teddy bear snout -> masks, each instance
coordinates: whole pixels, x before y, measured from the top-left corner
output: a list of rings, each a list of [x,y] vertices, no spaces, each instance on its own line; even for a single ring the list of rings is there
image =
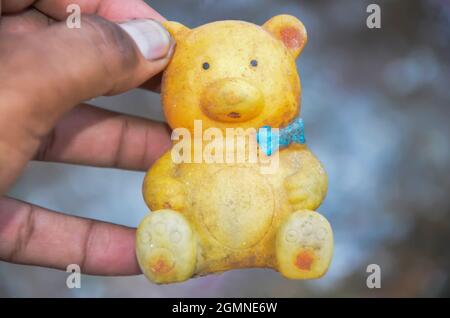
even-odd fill
[[[238,78],[227,78],[216,80],[205,88],[201,101],[202,110],[207,116],[214,120],[224,122],[242,122],[247,121],[257,116],[262,111],[264,104],[264,100],[263,95],[257,87],[244,79]]]

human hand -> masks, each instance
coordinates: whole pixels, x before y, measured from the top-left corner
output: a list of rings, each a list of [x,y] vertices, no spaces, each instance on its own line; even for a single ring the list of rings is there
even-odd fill
[[[148,87],[156,83],[148,80],[161,72],[168,62],[174,45],[168,33],[154,20],[125,21],[144,19],[165,20],[158,13],[139,0],[2,0],[0,4],[0,153],[0,195],[4,194],[22,172],[28,161],[38,160],[127,169],[146,170],[170,145],[169,132],[165,124],[99,109],[80,102],[102,95],[114,95],[142,85]],[[68,264],[79,264],[83,273],[102,275],[127,275],[140,273],[135,256],[135,229],[61,214],[24,202],[3,196],[0,200],[0,260],[17,263],[65,269]],[[80,29],[69,29],[65,21],[67,4],[77,3],[83,12]]]

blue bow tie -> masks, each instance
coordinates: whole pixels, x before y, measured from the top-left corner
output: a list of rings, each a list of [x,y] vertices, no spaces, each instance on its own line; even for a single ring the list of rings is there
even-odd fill
[[[269,156],[275,152],[281,147],[287,147],[292,143],[305,144],[304,128],[304,124],[302,118],[297,118],[287,126],[276,131],[272,130],[272,127],[268,126],[264,126],[259,129],[257,135],[257,142],[262,151],[268,156]]]

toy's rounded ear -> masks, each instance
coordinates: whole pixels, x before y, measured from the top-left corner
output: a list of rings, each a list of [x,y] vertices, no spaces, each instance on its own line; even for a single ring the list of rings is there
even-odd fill
[[[168,30],[172,37],[176,40],[182,36],[190,30],[189,28],[178,22],[172,21],[164,21],[163,23],[162,21],[163,26]]]
[[[284,43],[284,44],[295,58],[300,54],[307,42],[307,33],[305,28],[302,22],[293,16],[289,15],[279,15],[273,17],[265,23],[262,27]]]

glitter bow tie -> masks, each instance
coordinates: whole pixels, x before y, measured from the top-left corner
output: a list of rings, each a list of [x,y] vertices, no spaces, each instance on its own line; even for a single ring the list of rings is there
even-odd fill
[[[259,129],[257,135],[257,142],[262,151],[268,156],[272,155],[275,152],[280,148],[289,146],[292,143],[305,144],[304,128],[304,124],[302,118],[297,118],[287,126],[283,128],[277,129],[273,129],[269,126],[264,126]]]

